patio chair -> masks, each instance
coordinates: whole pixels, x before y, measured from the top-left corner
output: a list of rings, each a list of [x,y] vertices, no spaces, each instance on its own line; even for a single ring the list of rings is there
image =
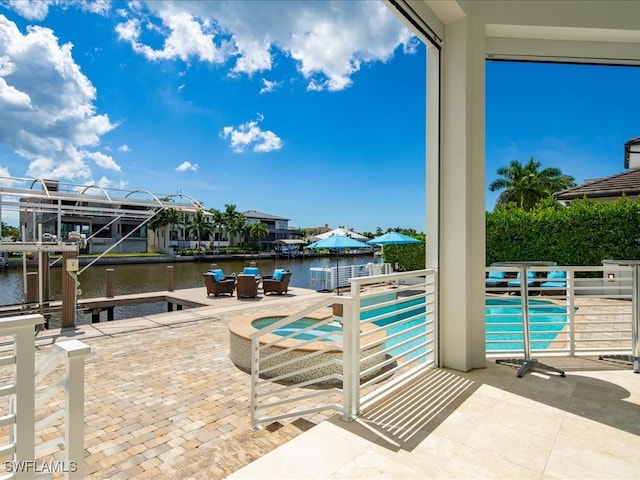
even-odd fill
[[[503,287],[507,286],[506,273],[505,271],[490,271],[486,280],[485,279],[486,288],[496,288]]]
[[[220,270],[220,274],[214,273],[214,271],[202,273],[207,291],[207,296],[212,294],[216,297],[223,294],[233,295],[235,281],[233,277],[225,277]]]
[[[242,298],[256,298],[258,294],[258,289],[259,281],[255,275],[249,275],[241,274],[236,276],[236,294],[239,301],[241,297]]]
[[[508,282],[508,287],[515,288],[520,288],[521,284],[520,280],[521,276],[521,272],[518,272],[515,280],[512,280]],[[527,270],[527,287],[532,287],[534,284],[534,280],[536,276],[536,272],[534,271],[529,270],[528,272]]]
[[[566,271],[549,271],[547,274],[547,281],[540,285],[542,294],[551,295],[562,295],[566,290],[567,285],[566,278]]]
[[[279,269],[275,269],[273,276],[267,276],[263,277],[263,290],[265,295],[268,293],[276,293],[280,295],[287,293],[289,282],[292,274],[290,271]]]
[[[260,276],[260,273],[259,268],[255,267],[244,267],[242,273],[242,274],[247,275],[252,275],[258,277]]]

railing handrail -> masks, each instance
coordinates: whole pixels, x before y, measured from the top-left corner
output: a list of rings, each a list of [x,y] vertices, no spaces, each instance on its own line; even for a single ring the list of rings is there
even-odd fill
[[[392,374],[400,377],[411,376],[414,369],[430,368],[435,365],[435,338],[436,300],[435,269],[350,278],[352,292],[348,295],[336,295],[325,298],[291,315],[275,321],[251,335],[251,395],[252,429],[262,423],[330,408],[342,413],[343,420],[352,420],[360,413],[364,399],[371,401],[379,390],[378,379],[386,380]],[[299,394],[297,389],[320,382],[340,380],[341,386],[315,392],[312,396],[341,393],[342,403],[334,402],[301,410],[293,410],[280,415],[264,415],[271,409],[308,399],[310,394]],[[371,299],[380,308],[394,307],[408,300],[416,302],[412,307],[400,308],[396,313],[398,319],[393,321],[413,338],[389,332],[384,326],[372,323],[373,319],[361,320],[361,311],[368,310],[360,305],[365,299]],[[304,353],[300,364],[300,357],[291,356],[297,348],[320,342],[321,333],[309,340],[299,340],[293,348],[291,341],[304,332],[316,330],[317,326],[334,322],[334,317],[338,317],[336,337],[329,346]],[[314,318],[311,314],[335,303],[343,306],[339,312],[334,308],[333,315],[315,319],[295,332],[264,337],[304,317]],[[363,293],[363,287],[391,283],[393,288]],[[390,358],[389,353],[394,351],[392,344],[384,344],[386,338],[396,341],[394,356]],[[290,391],[288,399],[272,400]],[[406,360],[400,360],[399,352],[405,349]],[[411,323],[423,319],[424,325],[416,326]],[[287,385],[272,383],[288,379]],[[314,380],[309,380],[301,374],[311,374]],[[423,315],[415,313],[413,309],[422,309]],[[334,356],[329,358],[322,357],[326,353]],[[393,297],[393,301],[387,301],[387,296]]]

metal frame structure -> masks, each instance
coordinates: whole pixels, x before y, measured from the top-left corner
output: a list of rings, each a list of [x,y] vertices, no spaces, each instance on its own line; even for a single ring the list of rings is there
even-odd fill
[[[101,230],[122,219],[138,222],[137,226],[99,255],[81,270],[71,271],[63,267],[63,271],[72,276],[77,288],[78,283],[77,276],[90,267],[146,224],[162,211],[169,209],[191,213],[204,209],[202,203],[186,194],[160,195],[142,189],[130,190],[107,188],[95,184],[85,185],[61,182],[57,180],[0,177],[0,252],[17,252],[23,254],[23,268],[25,272],[25,291],[26,289],[26,253],[33,252],[38,254],[38,273],[40,289],[40,308],[46,299],[42,299],[43,283],[43,269],[50,265],[44,265],[43,254],[53,252],[76,256],[82,244],[91,241]],[[3,212],[15,211],[19,215],[27,213],[33,215],[33,230],[32,241],[26,241],[25,227],[21,228],[21,242],[3,242],[1,224]],[[109,219],[107,224],[87,238],[79,234],[71,235],[66,240],[61,238],[63,217],[103,217]],[[56,240],[48,241],[43,235],[41,226],[36,224],[36,220],[39,215],[56,216]],[[74,288],[72,294],[67,299],[63,291],[63,303],[71,301],[75,307],[77,292]],[[99,194],[90,194],[86,192],[93,189],[99,190]],[[73,318],[64,323],[75,325],[75,314]],[[149,197],[143,199],[133,196],[141,194]],[[42,186],[41,190],[33,189],[37,184]],[[39,233],[35,238],[36,227]]]

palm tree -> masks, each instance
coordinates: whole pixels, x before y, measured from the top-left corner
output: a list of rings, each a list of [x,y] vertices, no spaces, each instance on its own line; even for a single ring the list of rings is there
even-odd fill
[[[516,160],[512,160],[509,165],[498,168],[497,174],[502,177],[495,180],[489,185],[489,191],[503,190],[497,201],[497,205],[505,205],[509,203],[514,203],[521,208],[528,210],[532,209],[538,202],[556,192],[576,185],[574,177],[563,174],[559,168],[551,167],[540,170],[541,164],[532,157],[525,165]]]
[[[182,221],[182,216],[181,212],[173,208],[169,208],[165,210],[164,215],[166,220],[166,224],[170,225],[169,239],[171,242],[171,233],[174,229],[176,225],[181,226],[183,222]]]
[[[236,204],[225,204],[224,219],[224,225],[230,235],[235,234],[242,232],[246,219],[241,213],[236,211]]]
[[[213,224],[209,220],[202,210],[197,210],[193,215],[192,220],[188,226],[189,233],[191,234],[195,233],[197,238],[197,242],[198,248],[200,247],[201,239],[202,234],[211,234],[213,230]]]
[[[249,229],[249,235],[254,238],[258,238],[258,243],[260,243],[261,239],[267,237],[269,233],[266,224],[260,221],[251,225]]]
[[[158,234],[159,230],[164,227],[167,223],[167,218],[165,209],[157,208],[152,211],[152,217],[147,224],[148,228],[154,232],[154,244],[157,248],[159,235]]]
[[[225,220],[224,213],[216,209],[212,208],[208,211],[213,215],[211,216],[213,228],[217,230],[218,236],[218,247],[221,240],[222,233],[222,229],[224,226]],[[215,243],[214,246],[215,248]]]

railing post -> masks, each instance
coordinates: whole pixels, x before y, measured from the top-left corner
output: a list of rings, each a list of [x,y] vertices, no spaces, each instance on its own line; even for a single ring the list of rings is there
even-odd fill
[[[77,340],[72,340],[54,344],[66,358],[65,427],[65,478],[82,479],[84,475],[84,358],[91,350],[89,346]]]
[[[359,310],[356,306],[355,302],[352,298],[343,303],[343,403],[344,407],[342,419],[346,421],[353,421],[358,414],[360,409],[359,394],[360,389],[359,372],[359,320],[357,317]]]
[[[44,323],[43,315],[35,314],[20,317],[15,330],[15,401],[14,405],[16,418],[13,439],[15,443],[15,455],[16,465],[29,465],[35,461],[35,387],[34,383],[35,357],[34,326]],[[29,468],[22,468],[16,467],[15,474],[18,479],[29,479],[34,478],[34,470]]]
[[[566,274],[567,281],[566,285],[567,289],[566,292],[568,308],[568,318],[570,331],[569,332],[569,341],[570,343],[569,348],[571,357],[575,356],[575,313],[574,280],[574,274],[573,270],[567,269]]]
[[[640,343],[639,339],[640,319],[640,265],[636,263],[631,264],[632,270],[632,337],[631,341],[632,351],[631,358],[634,373],[640,373]]]

